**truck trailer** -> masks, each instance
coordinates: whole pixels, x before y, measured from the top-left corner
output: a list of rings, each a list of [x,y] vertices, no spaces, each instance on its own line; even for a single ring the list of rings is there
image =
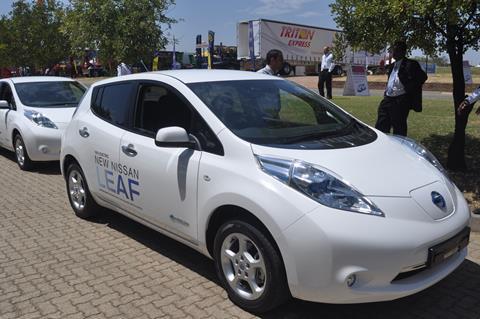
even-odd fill
[[[341,32],[341,30],[263,19],[259,19],[248,21],[242,21],[237,24],[237,59],[242,60],[241,67],[245,70],[249,70],[253,69],[250,53],[250,47],[253,43],[253,51],[255,58],[255,70],[262,67],[268,51],[272,49],[279,49],[283,54],[286,63],[282,73],[286,75],[292,74],[301,75],[318,74],[324,47],[328,46],[332,47],[336,33]],[[368,54],[364,52],[353,52],[348,48],[343,60],[335,60],[336,66],[333,72],[340,76],[343,72],[343,67],[347,62],[352,63],[366,65],[369,69],[375,65],[379,65],[379,61],[383,59],[383,55]],[[250,22],[252,27],[253,37],[250,36]]]

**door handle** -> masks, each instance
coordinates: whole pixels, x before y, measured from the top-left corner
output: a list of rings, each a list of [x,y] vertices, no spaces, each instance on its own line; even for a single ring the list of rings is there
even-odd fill
[[[80,137],[81,136],[85,138],[89,137],[89,133],[87,127],[83,127],[83,128],[79,130]]]
[[[133,144],[128,144],[127,146],[123,145],[122,148],[123,153],[130,157],[133,157],[137,155],[138,154],[136,150],[135,149]]]

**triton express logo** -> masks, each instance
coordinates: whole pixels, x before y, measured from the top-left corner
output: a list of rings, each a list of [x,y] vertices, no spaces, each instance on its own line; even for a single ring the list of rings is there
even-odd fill
[[[280,37],[290,39],[287,44],[290,46],[307,48],[311,48],[311,42],[313,39],[315,32],[314,30],[299,27],[283,26],[281,32]]]
[[[120,163],[115,162],[109,159],[109,155],[101,152],[95,151],[95,159],[97,178],[98,185],[102,191],[115,195],[121,198],[134,202],[140,195],[138,188],[140,186],[139,179],[139,171],[136,169]]]

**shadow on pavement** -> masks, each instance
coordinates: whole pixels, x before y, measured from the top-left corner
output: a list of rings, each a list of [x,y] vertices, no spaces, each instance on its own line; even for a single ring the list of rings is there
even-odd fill
[[[31,172],[32,172],[44,175],[59,175],[61,174],[59,161],[52,161],[48,162],[37,162],[36,161],[35,166]],[[3,148],[0,148],[0,156],[1,156],[11,161],[16,164],[16,160],[15,153],[7,150]],[[17,167],[19,171],[21,169]]]
[[[262,316],[264,318],[320,318],[324,319],[355,318],[386,318],[390,319],[397,318],[480,318],[480,266],[473,262],[466,260],[456,271],[439,283],[417,294],[394,301],[364,304],[346,305],[320,304],[295,300],[269,314]]]
[[[2,148],[0,148],[0,156],[4,157],[9,160],[16,163],[15,153],[6,149]]]
[[[215,272],[213,261],[191,248],[176,241],[118,213],[105,209],[99,216],[89,221],[93,222],[103,224],[122,233],[162,255],[188,268],[218,285],[220,285]]]
[[[31,171],[37,173],[44,175],[60,175],[61,173],[60,166],[60,162],[58,161],[54,161],[52,162],[39,162],[35,164],[35,168]]]
[[[264,318],[348,318],[480,318],[480,265],[470,261],[466,260],[456,271],[439,283],[432,287],[415,295],[400,299],[395,301],[352,305],[338,305],[307,302],[295,299],[283,306],[270,313],[260,315]],[[103,224],[124,234],[162,255],[186,267],[220,286],[215,271],[213,261],[190,248],[150,229],[120,214],[106,210],[91,222]]]

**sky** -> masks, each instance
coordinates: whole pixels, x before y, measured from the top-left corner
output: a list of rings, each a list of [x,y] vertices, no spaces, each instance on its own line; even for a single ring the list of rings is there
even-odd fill
[[[337,28],[330,11],[329,5],[332,0],[208,0],[176,0],[176,4],[168,9],[167,15],[180,21],[167,31],[170,40],[174,36],[178,40],[177,51],[193,52],[195,48],[195,39],[197,34],[202,34],[202,40],[206,41],[209,29],[215,32],[215,44],[222,42],[225,45],[236,45],[236,23],[240,21],[251,20],[262,18],[329,28]],[[480,53],[471,50],[466,53],[465,58],[472,65],[480,64]],[[0,0],[0,14],[7,14],[10,10],[12,0]],[[421,51],[415,50],[412,55],[417,56],[423,55]],[[171,45],[166,48],[172,50]]]

